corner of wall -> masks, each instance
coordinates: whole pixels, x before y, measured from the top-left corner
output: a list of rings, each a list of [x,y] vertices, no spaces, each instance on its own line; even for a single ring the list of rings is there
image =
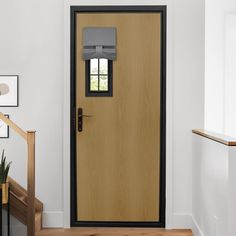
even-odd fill
[[[192,227],[191,228],[194,236],[205,236],[201,230],[194,217],[193,215],[192,217]]]
[[[43,212],[43,228],[63,228],[64,226],[64,221],[63,212],[61,211],[45,211],[47,212]]]
[[[195,216],[193,216],[189,214],[182,214],[176,213],[174,214],[173,215],[173,223],[172,228],[177,229],[191,229],[193,233],[194,236],[205,236],[201,230],[194,217]]]

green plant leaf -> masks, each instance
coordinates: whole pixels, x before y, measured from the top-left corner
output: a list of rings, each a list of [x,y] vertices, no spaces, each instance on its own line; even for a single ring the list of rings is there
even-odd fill
[[[4,149],[3,148],[2,155],[0,166],[0,184],[5,183],[6,183],[10,167],[12,162],[7,163]]]

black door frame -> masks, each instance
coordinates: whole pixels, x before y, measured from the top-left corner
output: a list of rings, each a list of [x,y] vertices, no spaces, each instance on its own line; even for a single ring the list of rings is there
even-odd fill
[[[70,203],[71,210],[71,226],[74,227],[146,227],[165,227],[166,189],[166,36],[167,6],[158,6],[153,6],[71,6],[71,23],[71,34],[70,32],[71,40],[71,69],[70,67],[71,79],[70,91],[71,97],[71,108],[70,112],[71,117],[70,136],[71,137],[70,144],[70,168],[71,188],[70,192],[71,196],[70,198],[71,204]],[[160,210],[159,214],[160,218],[158,222],[109,222],[81,221],[77,221],[77,194],[76,171],[76,65],[76,13],[94,13],[96,12],[103,13],[122,13],[126,12],[131,13],[137,13],[141,12],[148,13],[161,13],[161,116],[160,123],[161,127],[160,160]]]

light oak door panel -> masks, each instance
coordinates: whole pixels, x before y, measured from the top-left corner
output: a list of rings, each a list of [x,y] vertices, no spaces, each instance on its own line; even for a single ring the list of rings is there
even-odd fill
[[[157,13],[78,13],[76,19],[77,23],[76,34],[76,105],[83,108],[85,114],[91,114],[93,117],[83,119],[83,132],[77,132],[77,162],[77,221],[98,221],[157,222],[159,218],[160,172],[160,84],[161,40],[161,15]],[[82,28],[89,27],[117,27],[117,59],[113,63],[113,97],[85,97],[85,63],[82,59]]]

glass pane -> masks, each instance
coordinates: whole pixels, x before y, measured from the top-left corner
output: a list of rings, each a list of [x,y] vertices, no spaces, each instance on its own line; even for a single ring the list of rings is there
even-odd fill
[[[98,76],[91,76],[90,79],[90,91],[98,91]]]
[[[90,74],[98,74],[98,59],[91,59],[90,62]]]
[[[99,70],[100,68],[100,73],[98,74],[108,74],[108,59],[100,59],[100,66]]]
[[[100,91],[108,91],[108,76],[100,76]]]

